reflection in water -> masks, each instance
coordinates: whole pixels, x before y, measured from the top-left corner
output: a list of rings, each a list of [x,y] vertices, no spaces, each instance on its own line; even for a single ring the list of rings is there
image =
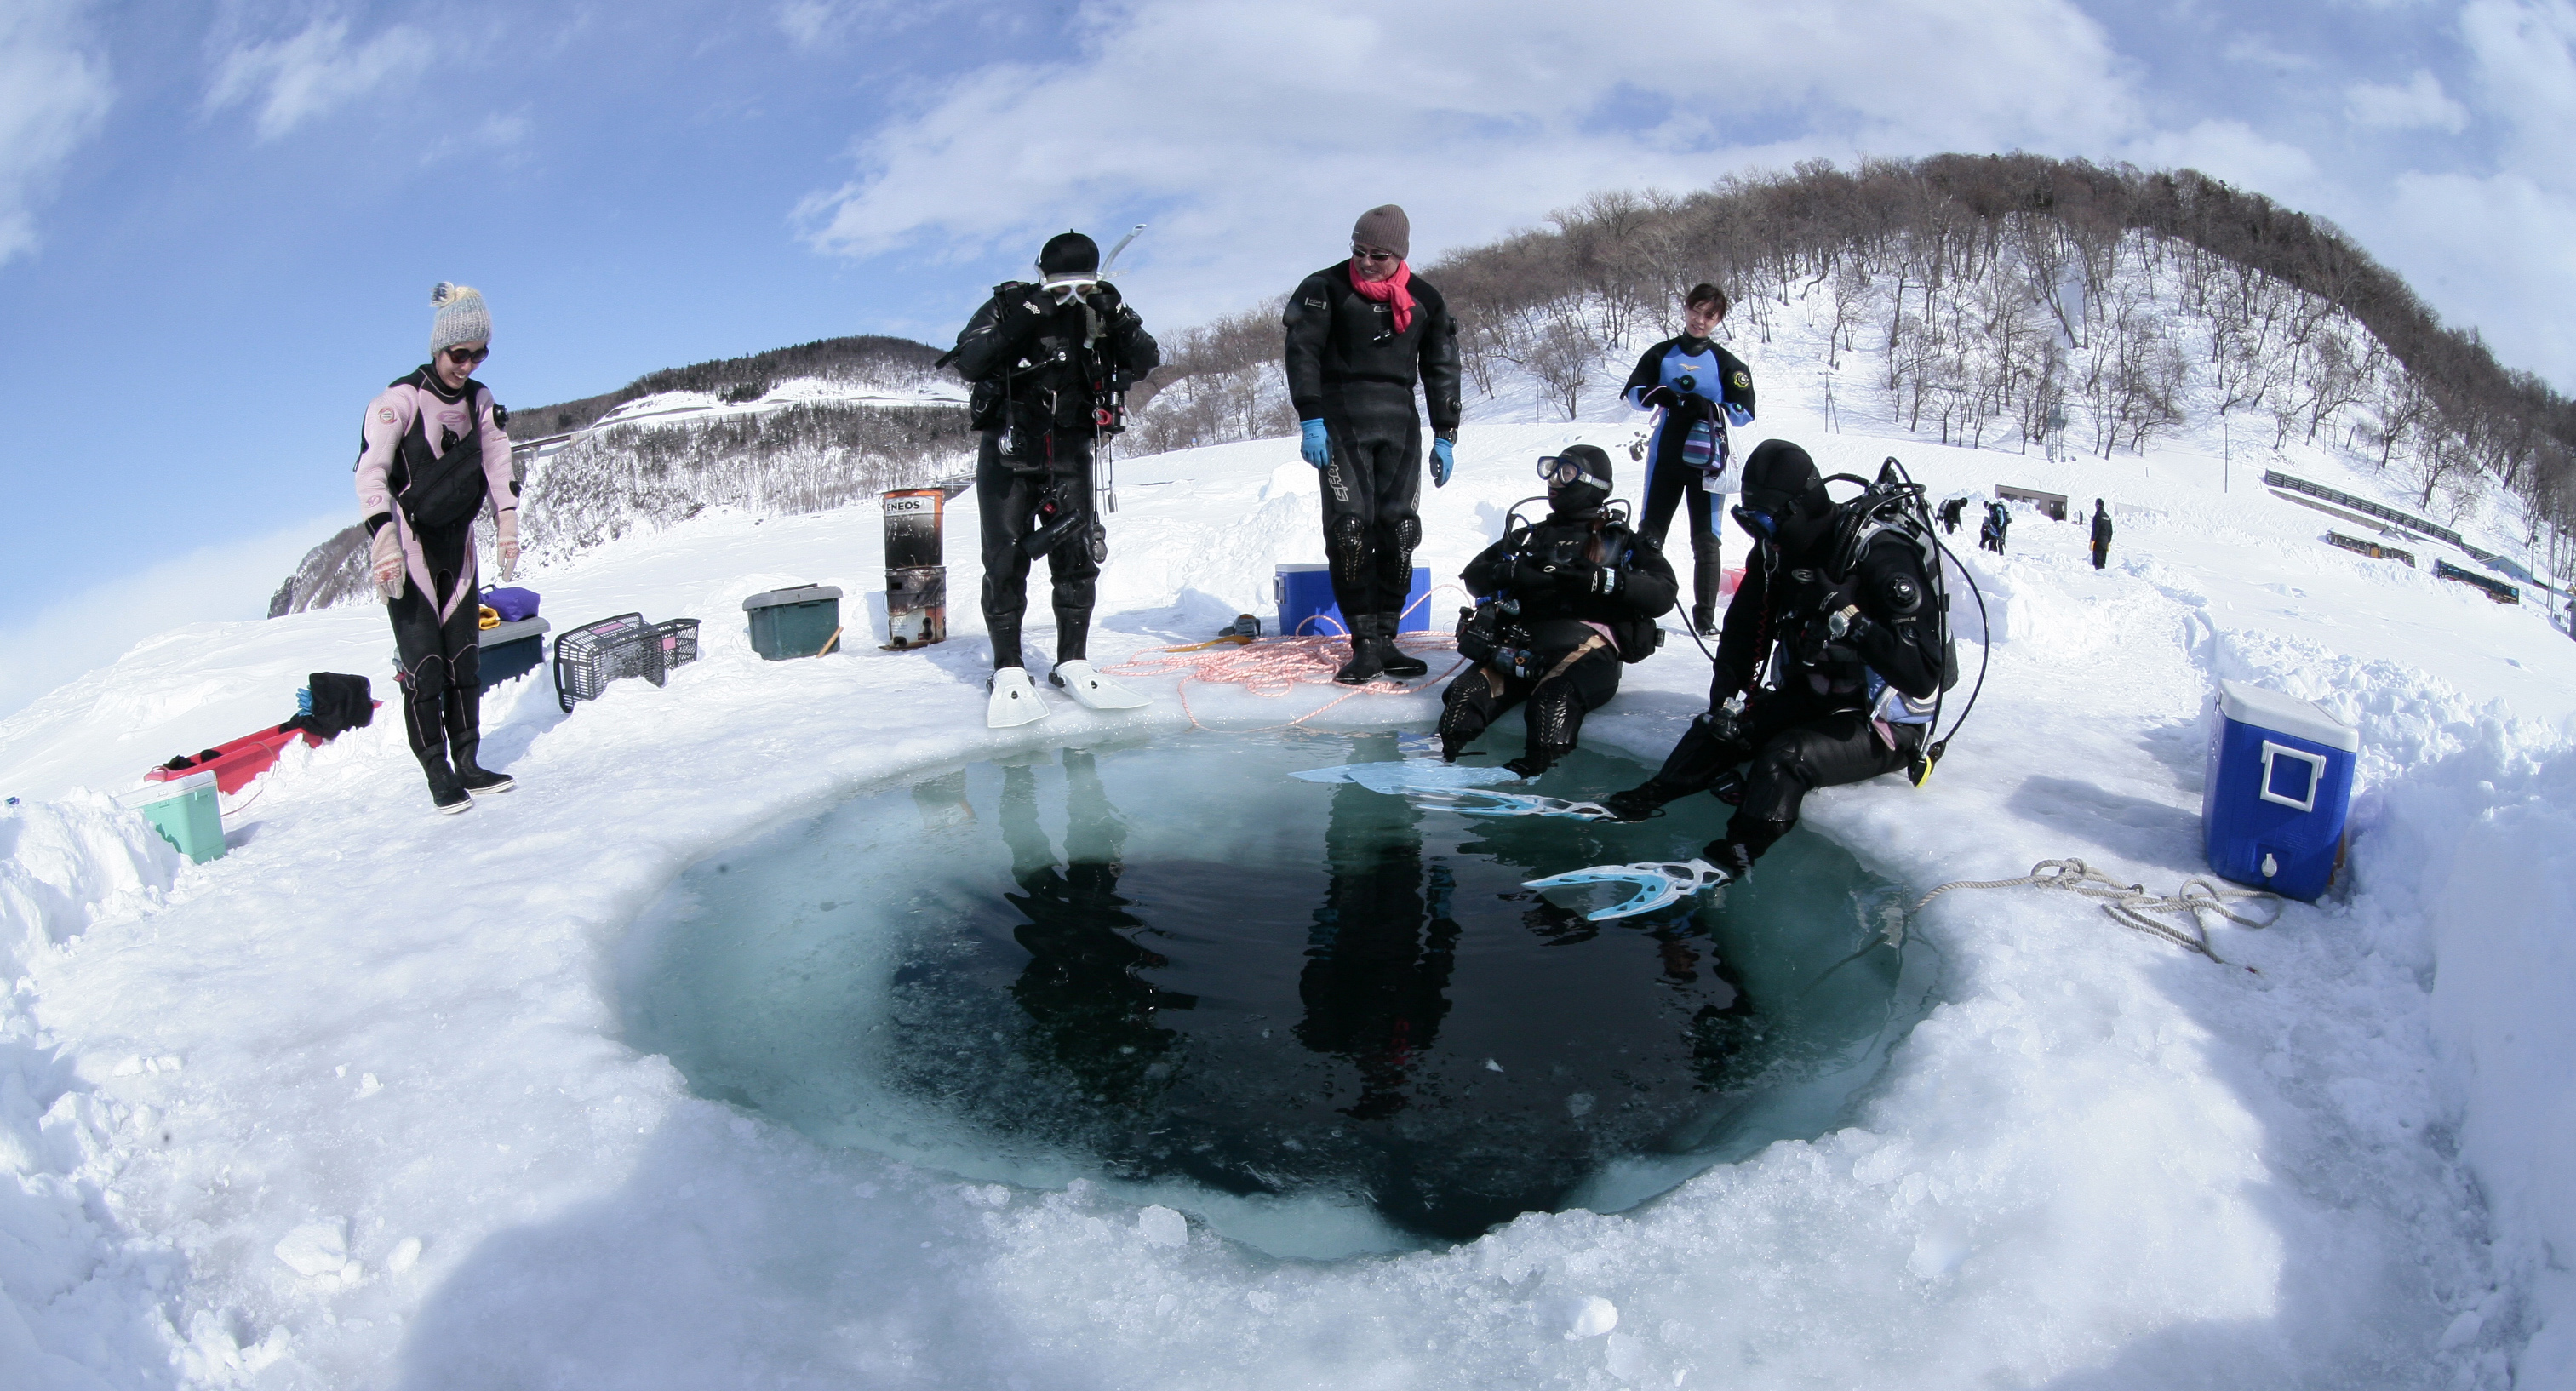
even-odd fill
[[[1819,1134],[1922,1003],[1897,999],[1899,954],[1873,942],[1872,903],[1891,892],[1821,837],[1794,835],[1766,858],[1765,876],[1709,900],[1603,924],[1521,889],[1520,880],[1585,864],[1671,857],[1715,835],[1723,806],[1683,807],[1642,826],[1466,818],[1351,785],[1297,782],[1293,770],[1401,757],[1394,736],[1192,739],[953,770],[773,832],[686,873],[638,941],[626,997],[630,1040],[671,1056],[697,1090],[763,1112],[832,1144],[862,1145],[974,1176],[1058,1183],[1078,1172],[1129,1181],[1180,1180],[1255,1199],[1360,1201],[1409,1232],[1463,1239],[1525,1211],[1555,1208],[1630,1156],[1742,1149],[1778,1134]],[[1579,796],[1643,777],[1636,766],[1582,751],[1551,772],[1545,792]],[[1686,1154],[1617,1190],[1630,1202],[1692,1171]],[[1823,1097],[1783,1111],[1781,1096]]]
[[[1010,993],[1034,1023],[1035,1058],[1071,1075],[1094,1101],[1134,1104],[1170,1073],[1162,1061],[1177,1035],[1155,1023],[1156,1011],[1194,1008],[1192,995],[1160,989],[1140,973],[1169,964],[1166,958],[1123,933],[1146,926],[1117,894],[1125,832],[1087,750],[1064,751],[1068,827],[1062,866],[1039,822],[1037,775],[1027,764],[1005,767],[999,824],[1012,858],[1012,878],[1023,891],[1004,898],[1027,918],[1012,934],[1030,958]]]
[[[1446,864],[1434,862],[1426,877],[1418,813],[1408,801],[1346,783],[1334,786],[1325,843],[1329,880],[1323,903],[1314,913],[1298,993],[1306,1011],[1295,1035],[1308,1049],[1348,1059],[1357,1069],[1361,1094],[1343,1113],[1360,1120],[1384,1119],[1406,1106],[1405,1086],[1418,1056],[1432,1047],[1449,1002],[1445,999],[1461,929],[1449,914],[1454,880]],[[1352,763],[1400,758],[1393,733],[1354,740]]]

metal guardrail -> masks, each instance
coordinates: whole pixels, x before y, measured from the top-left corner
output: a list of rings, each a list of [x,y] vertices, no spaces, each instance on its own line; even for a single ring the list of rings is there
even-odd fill
[[[2267,469],[2262,478],[2267,486],[2319,498],[2357,512],[2383,520],[2426,537],[2446,541],[2485,563],[2494,557],[2471,546],[2456,531],[2370,500]]]
[[[2348,511],[2374,517],[2427,538],[2445,541],[2479,562],[2541,591],[2564,597],[2565,593],[2500,553],[2488,551],[2471,544],[2456,531],[2372,501],[2268,469],[2262,476],[2266,486],[2327,501]],[[2482,587],[2493,588],[2481,577],[2470,577],[2465,572],[2445,578],[2463,578]]]

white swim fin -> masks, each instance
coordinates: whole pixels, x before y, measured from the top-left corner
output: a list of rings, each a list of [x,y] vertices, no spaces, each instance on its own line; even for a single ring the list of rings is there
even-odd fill
[[[1057,663],[1049,677],[1050,683],[1061,688],[1078,703],[1091,710],[1112,711],[1142,708],[1149,703],[1147,698],[1105,679],[1086,659],[1075,659]]]
[[[991,679],[987,711],[987,726],[995,729],[1015,727],[1045,718],[1048,713],[1025,667],[1009,667],[996,670]]]

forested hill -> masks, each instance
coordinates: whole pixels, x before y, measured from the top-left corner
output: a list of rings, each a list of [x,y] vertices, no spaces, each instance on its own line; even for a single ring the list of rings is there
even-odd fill
[[[872,334],[821,340],[740,357],[708,361],[649,373],[613,392],[554,404],[514,409],[508,430],[515,441],[585,429],[618,407],[647,396],[675,392],[704,392],[730,404],[758,400],[780,381],[799,380],[846,382],[891,388],[917,386],[930,380],[940,349],[909,339]]]
[[[2444,327],[2407,285],[2330,224],[2191,171],[2149,171],[2035,157],[1946,155],[1914,161],[1872,160],[1846,170],[1820,161],[1683,195],[1604,193],[1551,217],[1550,224],[1424,266],[1459,315],[1472,398],[1523,389],[1569,416],[1616,385],[1639,347],[1678,328],[1676,299],[1689,284],[1714,279],[1739,302],[1726,336],[1760,347],[1787,316],[1825,326],[1824,365],[1868,390],[1879,418],[1946,441],[2027,449],[2056,423],[2064,446],[2106,454],[2219,420],[2240,440],[2332,442],[2393,473],[2392,483],[2435,510],[2473,506],[2491,487],[2509,492],[2533,534],[2576,524],[2576,406],[2530,374],[2502,367],[2474,333]],[[1276,301],[1165,338],[1168,365],[1140,422],[1151,445],[1169,447],[1293,431],[1276,377]]]
[[[2209,425],[2239,446],[2305,441],[2351,455],[2422,509],[2456,519],[2492,499],[2564,580],[2576,567],[2576,406],[2530,374],[2502,367],[2475,334],[2445,327],[2409,287],[2330,224],[2198,174],[2037,158],[1950,155],[1841,168],[1819,161],[1686,194],[1604,192],[1532,229],[1425,265],[1460,321],[1471,411],[1539,409],[1571,418],[1605,403],[1644,344],[1676,331],[1681,291],[1713,279],[1737,299],[1724,335],[1755,363],[1766,393],[1822,380],[1829,412],[1877,428],[1987,448],[2131,452]],[[531,475],[523,519],[532,554],[559,556],[719,505],[782,513],[833,507],[962,466],[968,446],[957,382],[932,368],[938,349],[900,338],[861,335],[665,370],[603,395],[514,411],[510,433],[523,441],[566,435]],[[1130,454],[1295,432],[1279,364],[1278,300],[1163,337],[1167,365],[1131,396]],[[277,613],[364,597],[355,530],[318,546],[272,604]]]

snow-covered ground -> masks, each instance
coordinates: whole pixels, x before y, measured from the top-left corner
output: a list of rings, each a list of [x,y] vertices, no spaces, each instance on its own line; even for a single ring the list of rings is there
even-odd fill
[[[1273,1259],[1090,1186],[1020,1191],[834,1150],[690,1092],[670,1064],[620,1042],[614,959],[629,924],[696,857],[914,767],[1185,722],[1168,680],[1148,711],[985,731],[970,524],[950,541],[951,643],[769,665],[749,651],[739,600],[793,582],[881,590],[875,509],[760,521],[724,512],[611,543],[530,579],[558,626],[626,610],[703,619],[704,657],[659,688],[629,680],[566,718],[540,674],[486,701],[487,755],[521,786],[459,818],[435,816],[392,720],[290,756],[228,815],[229,855],[188,868],[104,798],[153,761],[283,718],[308,671],[388,672],[384,621],[366,607],[173,630],[0,725],[0,914],[0,1173],[0,1382],[13,1387],[457,1387],[2508,1386],[2576,1385],[2575,1017],[2569,1011],[2576,648],[2538,613],[2319,543],[2328,520],[2221,473],[2217,441],[2071,464],[1824,430],[1807,390],[1766,379],[1762,425],[1854,473],[1895,452],[1939,493],[2008,483],[2109,499],[2120,529],[2108,571],[2089,568],[2082,528],[2022,516],[2003,559],[1970,550],[1997,638],[1983,702],[1925,789],[1890,779],[1815,796],[1809,823],[1917,890],[2070,855],[2162,890],[2201,869],[2197,809],[2213,680],[2249,679],[2316,699],[2359,723],[2365,750],[2348,879],[2267,931],[2217,930],[2218,966],[2035,889],[1947,895],[1910,928],[1940,963],[1939,1003],[1838,1131],[1715,1169],[1624,1215],[1532,1215],[1460,1248],[1316,1263]],[[1268,610],[1272,566],[1317,559],[1315,480],[1285,440],[1124,462],[1095,652],[1105,661]],[[1465,432],[1457,482],[1426,497],[1423,562],[1451,576],[1534,483],[1529,460],[1577,437],[1623,450],[1634,419],[1527,425],[1489,408]],[[1706,663],[1677,635],[1584,736],[1655,761],[1704,699]],[[1345,694],[1308,687],[1279,702],[1193,687],[1199,716],[1281,718]],[[1327,724],[1428,723],[1429,692],[1347,700]],[[2372,492],[2329,457],[2293,454],[2286,471]]]

